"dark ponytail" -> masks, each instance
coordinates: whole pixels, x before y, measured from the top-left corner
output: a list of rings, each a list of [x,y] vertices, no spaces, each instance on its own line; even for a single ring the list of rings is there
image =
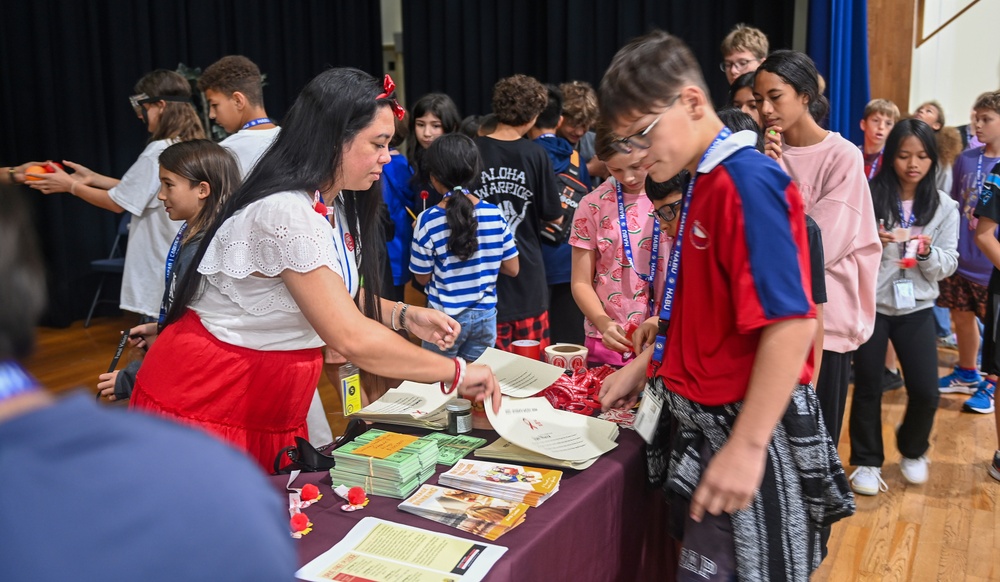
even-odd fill
[[[478,249],[478,222],[475,215],[475,207],[466,194],[480,172],[481,162],[478,150],[473,140],[464,134],[454,133],[441,136],[435,140],[427,150],[423,158],[423,167],[426,175],[432,177],[448,190],[445,194],[447,223],[451,232],[448,244],[449,252],[462,261],[468,260]]]

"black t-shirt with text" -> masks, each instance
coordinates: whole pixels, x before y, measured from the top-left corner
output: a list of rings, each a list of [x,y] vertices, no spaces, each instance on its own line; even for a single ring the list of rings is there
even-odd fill
[[[485,136],[476,138],[483,164],[480,182],[474,193],[478,197],[499,207],[514,237],[519,254],[520,271],[517,277],[499,276],[497,288],[497,322],[510,322],[539,316],[548,309],[548,295],[539,234],[542,221],[556,220],[561,214],[561,207],[551,161],[543,148],[527,139],[504,141]]]

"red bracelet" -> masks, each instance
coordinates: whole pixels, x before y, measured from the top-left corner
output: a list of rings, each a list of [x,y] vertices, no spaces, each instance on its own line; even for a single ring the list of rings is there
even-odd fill
[[[455,375],[449,389],[445,389],[445,383],[441,381],[440,385],[442,393],[446,395],[453,393],[457,389],[461,374],[461,367],[458,357],[454,358],[455,368]]]

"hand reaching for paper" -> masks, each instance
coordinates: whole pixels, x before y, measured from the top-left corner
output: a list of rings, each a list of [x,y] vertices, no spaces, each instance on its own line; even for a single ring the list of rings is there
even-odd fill
[[[447,350],[453,345],[461,330],[461,325],[455,320],[442,312],[432,309],[415,306],[409,306],[406,315],[406,329],[422,340],[432,343],[442,350]]]
[[[468,363],[465,378],[458,390],[459,395],[477,402],[485,402],[491,396],[494,413],[499,413],[501,398],[500,386],[491,368],[485,365]]]

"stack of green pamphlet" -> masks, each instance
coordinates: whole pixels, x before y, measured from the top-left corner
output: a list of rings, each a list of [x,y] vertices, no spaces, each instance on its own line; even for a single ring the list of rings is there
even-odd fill
[[[422,438],[437,441],[438,449],[439,452],[437,462],[439,464],[453,466],[457,462],[476,449],[485,445],[487,441],[485,439],[464,435],[451,435],[443,433],[432,433]]]
[[[330,472],[333,485],[361,486],[369,493],[403,499],[409,495],[434,474],[438,455],[437,441],[371,429],[354,440],[333,451],[336,465]]]

